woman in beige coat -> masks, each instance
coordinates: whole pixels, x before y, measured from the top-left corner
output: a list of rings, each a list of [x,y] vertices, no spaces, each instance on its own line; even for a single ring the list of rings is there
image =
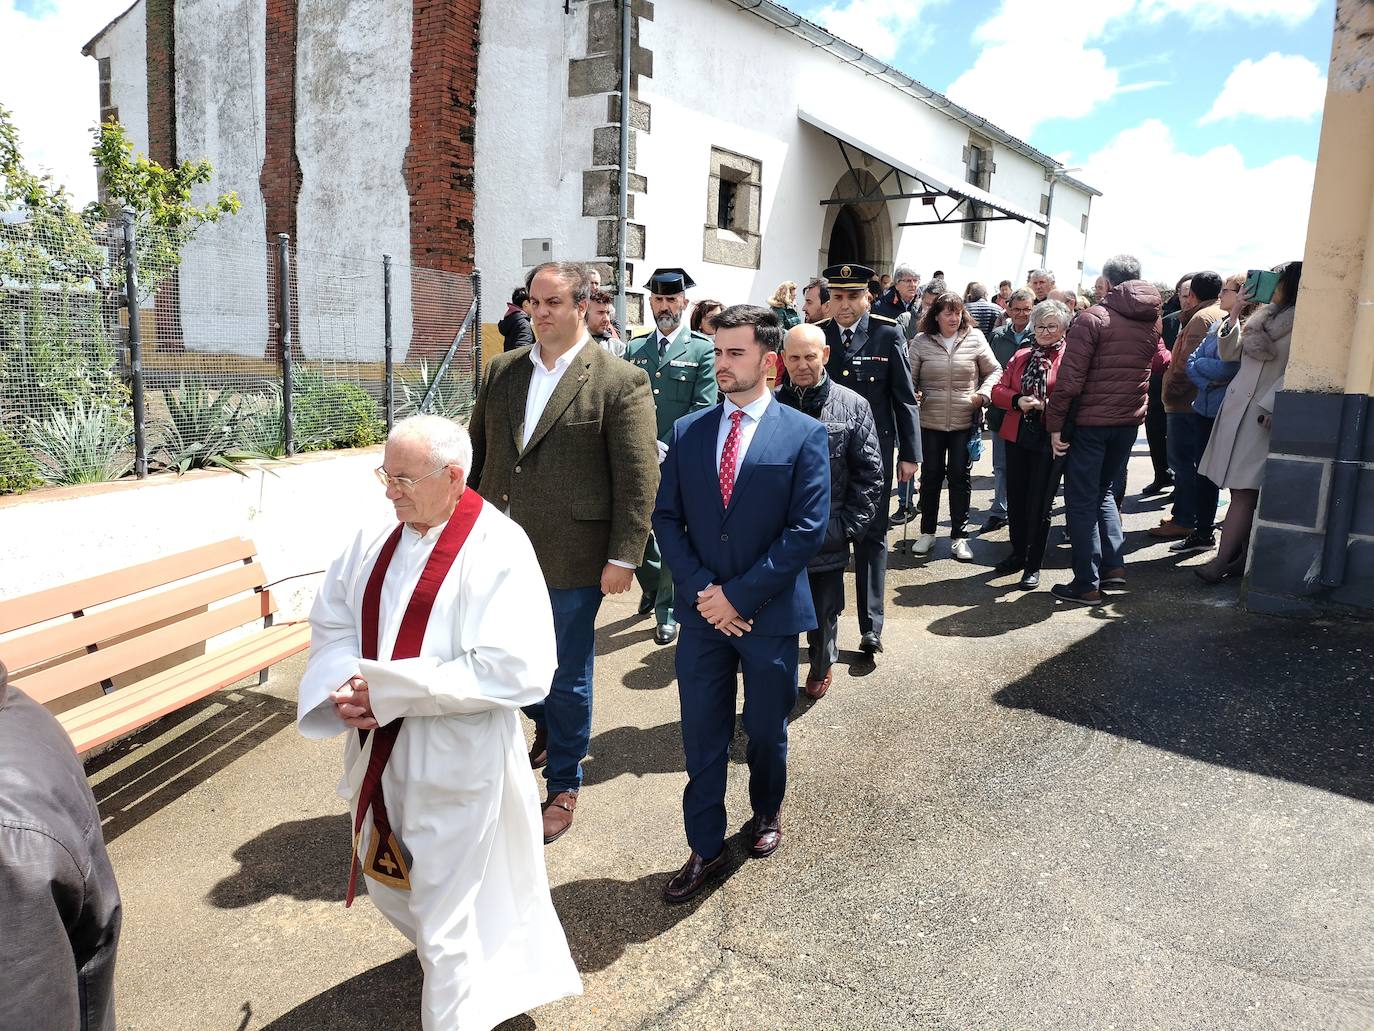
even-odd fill
[[[921,435],[923,462],[920,478],[921,533],[912,550],[922,556],[933,550],[942,485],[947,478],[949,483],[952,553],[961,562],[973,559],[965,528],[971,493],[969,446],[973,435],[981,431],[981,409],[990,402],[992,389],[1001,376],[1001,368],[983,334],[974,326],[958,293],[942,292],[922,318],[921,331],[909,344],[913,384],[921,400]]]
[[[1302,263],[1298,260],[1279,267],[1280,279],[1270,303],[1254,312],[1243,326],[1228,317],[1218,335],[1218,353],[1224,360],[1241,361],[1240,369],[1229,386],[1198,468],[1199,473],[1230,492],[1230,503],[1217,553],[1213,560],[1194,571],[1204,582],[1215,583],[1244,571],[1246,553],[1268,453],[1274,400],[1282,385],[1288,359]],[[1243,308],[1249,297],[1243,287],[1237,302],[1237,310]]]

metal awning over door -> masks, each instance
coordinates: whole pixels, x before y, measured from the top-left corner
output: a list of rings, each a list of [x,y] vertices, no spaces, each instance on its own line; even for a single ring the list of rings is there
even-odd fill
[[[1012,220],[1044,227],[1048,223],[1045,217],[933,167],[923,161],[918,165],[893,156],[879,145],[841,129],[800,108],[798,118],[835,139],[849,169],[854,172],[850,149],[866,154],[888,166],[887,173],[878,177],[878,191],[859,196],[821,199],[821,205],[859,204],[878,201],[922,200],[921,210],[931,214],[926,220],[898,223],[903,226],[950,225],[965,223]],[[971,218],[964,207],[966,201],[991,209],[996,213]]]

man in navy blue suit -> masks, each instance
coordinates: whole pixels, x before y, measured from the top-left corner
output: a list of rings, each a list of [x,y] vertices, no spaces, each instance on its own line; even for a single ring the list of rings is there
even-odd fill
[[[724,402],[676,421],[663,465],[653,524],[665,563],[673,571],[680,636],[675,656],[688,780],[682,804],[691,857],[664,888],[667,902],[686,901],[726,867],[726,774],[735,721],[736,673],[743,671],[750,799],[754,815],[743,828],[754,857],[770,856],[782,839],[780,812],[786,784],[787,721],[797,697],[798,634],[818,625],[805,568],[822,546],[829,515],[830,475],[825,425],[775,401],[766,385],[783,338],[779,320],[768,308],[735,304],[716,317],[715,374]]]

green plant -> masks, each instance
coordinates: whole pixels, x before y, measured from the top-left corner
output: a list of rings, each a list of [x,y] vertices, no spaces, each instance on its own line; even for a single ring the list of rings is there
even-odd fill
[[[242,463],[252,460],[265,460],[274,457],[265,451],[243,447],[244,429],[253,412],[255,396],[231,395],[226,391],[214,391],[197,377],[181,380],[178,390],[165,392],[164,396],[169,418],[159,426],[160,438],[155,453],[160,464],[179,473],[198,468],[221,467],[245,476]]]
[[[297,371],[292,387],[293,419],[297,451],[371,446],[385,441],[386,429],[376,400],[356,383],[327,379],[316,369],[302,368]]]
[[[103,403],[78,399],[69,411],[55,411],[44,421],[29,419],[28,436],[45,481],[61,485],[99,482],[121,478],[133,468],[130,444],[132,422],[125,411]]]
[[[4,430],[0,428],[0,495],[22,493],[41,485],[43,481],[39,465],[17,440]]]
[[[440,381],[426,413],[461,421],[466,420],[475,404],[475,397],[472,380],[460,380],[450,375]],[[439,365],[432,372],[427,361],[422,361],[418,371],[403,372],[399,380],[402,395],[397,406],[397,415],[403,417],[420,413],[423,401],[438,378]]]

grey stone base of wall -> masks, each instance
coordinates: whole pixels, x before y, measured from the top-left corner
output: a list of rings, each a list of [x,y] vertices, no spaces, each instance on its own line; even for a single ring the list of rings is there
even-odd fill
[[[1264,483],[1251,544],[1249,569],[1241,604],[1254,611],[1293,616],[1330,615],[1374,619],[1374,399],[1364,399],[1363,441],[1345,441],[1344,460],[1356,456],[1361,462],[1354,496],[1338,499],[1332,497],[1333,471],[1341,454],[1342,410],[1347,407],[1343,395],[1285,392],[1278,395]],[[1351,533],[1345,545],[1345,567],[1339,586],[1322,583],[1328,514],[1337,502],[1351,506]]]

